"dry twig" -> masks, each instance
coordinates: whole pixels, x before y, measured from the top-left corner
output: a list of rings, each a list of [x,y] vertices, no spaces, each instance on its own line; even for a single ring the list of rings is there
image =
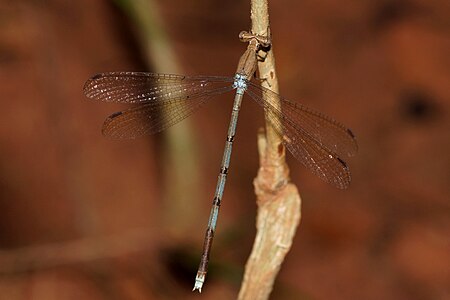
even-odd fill
[[[301,217],[301,212],[300,208],[301,200],[296,186],[289,182],[289,170],[285,160],[285,151],[280,138],[270,125],[266,121],[266,135],[262,131],[258,135],[258,146],[260,158],[260,168],[254,182],[258,208],[256,225],[257,233],[251,254],[247,262],[243,281],[238,299],[267,299],[271,293],[275,279],[286,254],[289,250]],[[251,0],[252,33],[265,36],[269,31],[268,0]],[[259,77],[266,79],[261,83],[278,94],[278,87],[273,50],[273,45],[265,60],[258,64]],[[277,107],[281,105],[278,103],[271,103]]]

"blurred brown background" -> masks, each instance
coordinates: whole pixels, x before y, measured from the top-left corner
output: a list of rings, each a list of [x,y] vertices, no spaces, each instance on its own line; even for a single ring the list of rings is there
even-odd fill
[[[142,39],[140,24],[129,10],[132,1],[1,0],[0,7],[0,291],[0,299],[235,299],[253,240],[256,209],[252,183],[258,167],[256,132],[263,123],[262,111],[250,99],[244,101],[207,281],[202,295],[191,293],[231,112],[232,94],[216,98],[188,121],[175,126],[173,131],[132,141],[110,141],[100,135],[103,118],[125,106],[87,101],[82,92],[84,81],[96,72],[119,70],[174,72],[174,67],[165,67],[148,59],[148,46]],[[446,0],[293,1],[270,1],[272,34],[281,94],[332,116],[348,125],[357,136],[361,152],[349,162],[354,178],[349,190],[339,191],[316,178],[289,155],[292,179],[298,186],[303,199],[302,220],[294,243],[276,282],[272,299],[450,299],[450,3]],[[166,33],[178,64],[177,71],[187,74],[232,75],[245,45],[239,42],[237,33],[250,27],[249,1],[155,1],[151,14]],[[186,136],[186,143],[175,144]]]

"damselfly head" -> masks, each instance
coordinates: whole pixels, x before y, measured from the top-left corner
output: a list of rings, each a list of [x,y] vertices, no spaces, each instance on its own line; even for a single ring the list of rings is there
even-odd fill
[[[269,29],[267,35],[260,35],[245,31],[241,31],[239,35],[239,39],[243,42],[252,42],[252,41],[258,45],[258,49],[260,47],[265,48],[269,48],[271,44],[271,39],[270,32]]]

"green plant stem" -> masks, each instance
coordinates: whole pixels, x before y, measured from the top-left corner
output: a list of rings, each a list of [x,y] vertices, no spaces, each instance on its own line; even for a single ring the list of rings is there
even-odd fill
[[[197,219],[196,215],[200,211],[198,203],[199,179],[199,173],[198,169],[199,163],[198,150],[195,146],[195,139],[190,120],[186,120],[164,132],[164,159],[162,163],[163,169],[163,189],[162,196],[165,207],[165,215],[164,220],[169,228],[170,232],[176,235],[183,235],[190,226],[194,226]],[[159,73],[167,73],[182,74],[180,65],[178,63],[169,37],[164,30],[165,26],[156,2],[152,0],[114,0],[127,14],[136,25],[141,45],[144,52],[148,67]]]

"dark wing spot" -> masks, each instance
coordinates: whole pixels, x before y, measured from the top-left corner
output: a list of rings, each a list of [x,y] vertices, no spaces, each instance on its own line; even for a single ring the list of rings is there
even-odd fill
[[[335,158],[343,165],[346,170],[348,170],[348,166],[347,165],[343,160],[338,157]]]
[[[355,136],[351,130],[349,129],[347,129],[347,133],[353,138],[355,138]]]
[[[116,112],[114,113],[107,118],[112,119],[119,116],[123,114],[123,112]]]
[[[100,73],[99,73],[97,74],[91,77],[93,78],[90,79],[94,80],[98,79],[104,76]]]

